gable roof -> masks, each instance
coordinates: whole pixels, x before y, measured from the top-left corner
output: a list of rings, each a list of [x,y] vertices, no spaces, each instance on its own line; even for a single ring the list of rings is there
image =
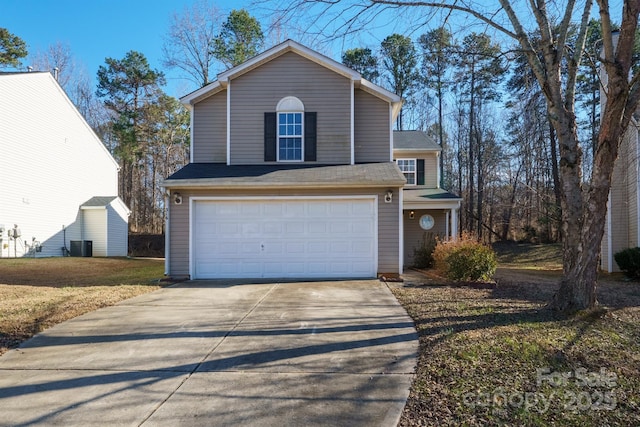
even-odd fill
[[[115,203],[121,206],[128,215],[132,211],[125,205],[124,201],[117,196],[95,196],[80,205],[80,209],[84,210],[93,209],[104,209],[108,206],[112,205]]]
[[[104,207],[108,206],[111,202],[117,198],[117,196],[95,196],[85,202],[80,206],[83,207]]]
[[[401,150],[430,151],[441,151],[442,149],[425,131],[393,131],[393,148]]]
[[[20,100],[21,106],[16,107],[15,102],[0,102],[0,116],[5,116],[4,109],[11,109],[20,108],[20,113],[25,120],[22,124],[17,124],[23,126],[27,123],[41,120],[36,114],[40,113],[35,109],[26,106],[43,105],[43,99],[47,100],[56,99],[59,94],[62,104],[57,104],[58,108],[65,104],[70,108],[54,112],[58,114],[68,114],[69,111],[88,133],[92,141],[99,147],[119,171],[119,165],[105,146],[70,99],[64,90],[50,72],[34,72],[0,72],[0,92],[2,96],[0,101],[14,98]]]
[[[180,100],[187,108],[196,103],[226,88],[230,80],[246,73],[288,52],[292,52],[347,78],[354,82],[354,86],[392,104],[395,115],[399,110],[402,103],[401,98],[397,95],[364,79],[359,73],[332,59],[294,41],[289,39],[275,46],[237,66],[218,74],[217,80],[184,96]]]
[[[406,180],[394,162],[347,165],[318,165],[314,164],[262,165],[228,165],[220,163],[190,163],[166,179],[162,185],[167,188],[204,187],[247,189],[252,188],[271,188],[275,187],[310,188],[366,187],[404,186]]]

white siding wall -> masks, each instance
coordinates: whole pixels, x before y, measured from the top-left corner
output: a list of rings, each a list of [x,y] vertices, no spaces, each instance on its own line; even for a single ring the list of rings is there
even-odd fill
[[[107,256],[128,256],[128,215],[123,206],[115,202],[107,207],[107,223],[108,237]]]
[[[93,196],[109,196],[117,194],[117,165],[99,140],[91,130],[50,74],[46,72],[0,76],[0,179],[2,191],[2,201],[0,205],[0,223],[9,228],[16,224],[20,227],[23,239],[29,242],[33,236],[45,246],[40,256],[58,256],[62,254],[63,239],[62,227],[68,227],[66,234],[66,247],[70,239],[81,239],[79,206]],[[0,255],[7,256],[10,252],[4,248]],[[6,244],[6,231],[2,236]],[[18,257],[22,253],[19,244]]]
[[[83,233],[82,240],[87,240],[92,241],[92,256],[97,257],[102,257],[107,256],[107,210],[103,208],[98,209],[83,209]]]

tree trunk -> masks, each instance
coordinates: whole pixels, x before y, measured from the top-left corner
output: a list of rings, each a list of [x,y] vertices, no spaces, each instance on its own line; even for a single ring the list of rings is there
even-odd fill
[[[562,218],[561,197],[561,191],[558,167],[557,143],[552,122],[549,119],[550,152],[551,156],[552,175],[554,186],[555,206],[557,210],[556,218]],[[559,222],[556,227],[557,233],[555,240],[558,241],[562,239],[561,226]]]
[[[565,113],[562,121],[554,121],[560,144],[561,159],[560,166],[560,176],[563,189],[563,247],[565,252],[563,259],[563,277],[558,291],[551,302],[553,308],[561,311],[572,312],[596,307],[597,274],[599,266],[600,245],[603,236],[607,210],[607,203],[615,160],[618,154],[619,143],[623,135],[622,131],[626,130],[631,113],[625,114],[627,99],[623,94],[627,90],[626,75],[609,77],[608,90],[609,94],[605,107],[593,168],[590,186],[583,199],[582,192],[576,190],[580,185],[579,179],[581,175],[571,170],[570,156],[566,156],[566,146],[577,143],[575,115]],[[566,133],[571,128],[571,134]]]
[[[511,193],[509,206],[503,215],[503,225],[501,237],[501,240],[505,241],[508,240],[509,231],[510,227],[512,214],[515,204],[518,185],[519,176],[521,171],[523,167],[524,162],[521,162],[516,172],[515,179],[513,180],[513,184]]]
[[[475,199],[474,188],[475,185],[474,180],[475,170],[474,166],[475,160],[474,129],[475,120],[474,117],[474,108],[475,74],[472,67],[471,73],[470,94],[469,121],[468,148],[468,202],[467,200],[468,219],[467,228],[469,232],[473,233],[474,229],[474,203]]]

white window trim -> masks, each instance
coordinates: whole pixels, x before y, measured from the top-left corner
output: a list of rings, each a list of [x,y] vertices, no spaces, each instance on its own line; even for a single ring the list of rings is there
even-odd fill
[[[295,163],[304,162],[305,155],[304,150],[304,136],[305,132],[304,123],[304,111],[277,111],[276,116],[276,125],[277,129],[276,136],[276,159],[278,162],[289,163]],[[301,156],[300,160],[280,160],[280,140],[281,136],[279,130],[280,132],[280,123],[279,118],[281,114],[301,114],[301,133],[300,137],[301,141]],[[296,136],[284,135],[283,138],[290,137],[298,138]]]
[[[408,182],[407,182],[406,186],[416,186],[417,184],[417,177],[418,179],[417,172],[417,159],[415,158],[399,158],[395,160],[397,165],[398,165],[399,161],[412,161],[414,166],[414,170],[413,172],[401,170],[402,174],[404,175],[408,173],[413,173],[414,177],[414,183],[412,184]]]
[[[305,156],[304,148],[305,144],[304,136],[305,132],[304,123],[305,119],[304,112],[305,110],[304,105],[301,100],[293,96],[288,96],[281,99],[276,106],[276,161],[284,163],[299,163],[304,162]],[[292,113],[301,114],[301,156],[300,160],[280,160],[280,139],[281,138],[280,131],[280,114],[287,114]],[[287,135],[282,137],[287,137]]]

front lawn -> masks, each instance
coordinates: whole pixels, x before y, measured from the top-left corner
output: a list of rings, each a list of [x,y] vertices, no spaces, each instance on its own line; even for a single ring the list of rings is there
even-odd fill
[[[602,276],[598,296],[604,309],[567,318],[560,317],[544,307],[556,289],[560,274],[558,262],[546,256],[557,249],[531,247],[537,254],[526,253],[526,248],[517,247],[525,261],[518,264],[518,257],[499,254],[502,260],[509,259],[496,274],[497,286],[494,290],[452,286],[438,277],[407,273],[405,283],[392,286],[392,291],[414,320],[420,339],[420,354],[414,383],[400,425],[404,426],[435,425],[505,425],[614,426],[640,425],[640,283],[623,281],[620,276]],[[539,271],[533,264],[542,266]]]
[[[7,259],[0,259],[0,354],[18,345],[35,334],[58,323],[83,314],[159,288],[159,279],[163,277],[164,261],[156,259],[99,258],[77,258]]]

